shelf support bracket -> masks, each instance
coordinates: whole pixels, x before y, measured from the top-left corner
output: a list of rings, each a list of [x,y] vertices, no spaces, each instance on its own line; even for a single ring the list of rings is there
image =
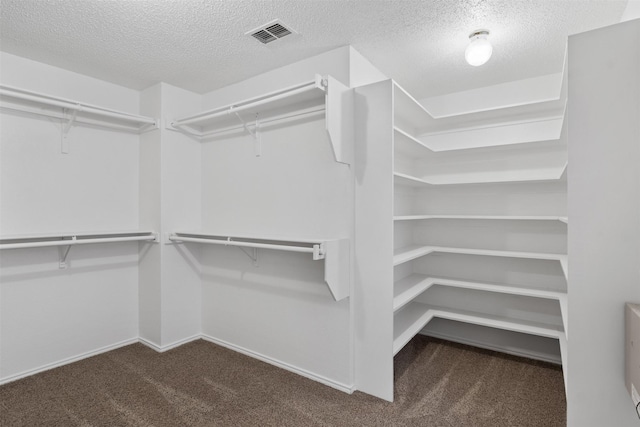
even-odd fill
[[[64,125],[62,130],[61,151],[62,154],[69,154],[69,148],[67,138],[68,134],[76,119],[78,113],[82,108],[81,104],[77,104],[75,109],[74,109],[72,114],[68,121]],[[65,112],[69,111],[65,108]]]
[[[59,269],[66,269],[67,267],[67,257],[71,248],[71,244],[66,246],[62,246],[58,247],[59,257]],[[76,240],[76,236],[72,236],[72,240],[74,241]]]
[[[253,265],[257,267],[258,265],[258,248],[251,248],[251,252],[248,252],[245,248],[240,246],[235,246],[239,249],[252,260]],[[228,242],[232,242],[231,237],[227,237],[226,241]]]
[[[248,250],[242,247],[237,247],[244,253],[249,257],[252,261],[253,266],[258,267],[258,248],[251,248],[251,252],[247,251]]]

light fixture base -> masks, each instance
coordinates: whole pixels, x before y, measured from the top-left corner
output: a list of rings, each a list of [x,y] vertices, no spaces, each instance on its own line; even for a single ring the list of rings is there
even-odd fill
[[[473,39],[474,37],[483,36],[487,37],[490,33],[488,30],[480,29],[472,32],[469,36],[470,39]]]

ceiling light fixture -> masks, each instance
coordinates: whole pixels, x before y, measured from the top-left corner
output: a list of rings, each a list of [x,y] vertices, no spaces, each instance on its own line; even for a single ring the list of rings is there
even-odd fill
[[[478,30],[471,33],[469,37],[470,43],[466,49],[465,54],[465,58],[468,63],[473,66],[478,66],[482,65],[488,61],[492,54],[492,46],[487,37],[489,35],[489,31],[485,30]]]

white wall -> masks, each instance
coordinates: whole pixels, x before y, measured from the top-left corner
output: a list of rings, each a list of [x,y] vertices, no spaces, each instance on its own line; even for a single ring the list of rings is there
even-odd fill
[[[141,174],[140,222],[159,232],[166,244],[166,234],[177,231],[199,229],[201,219],[201,142],[185,134],[167,129],[164,125],[177,117],[201,111],[202,96],[162,83],[144,90],[141,95],[143,112],[161,118],[162,128],[142,136],[140,165]],[[187,248],[181,245],[163,244],[141,249],[139,282],[140,294],[140,338],[157,350],[165,350],[199,335],[201,330],[199,247]]]
[[[569,299],[569,363],[568,426],[636,426],[638,421],[632,401],[625,388],[624,375],[624,303],[640,301],[640,161],[640,22],[636,20],[569,37],[569,159],[570,167],[569,192],[569,264],[570,268]]]
[[[68,269],[59,269],[57,248],[22,249],[2,251],[0,265],[0,382],[66,360],[136,339],[138,334],[138,307],[137,277],[138,243],[117,244],[73,247],[68,254]],[[1,116],[0,171],[0,232],[3,236],[30,233],[133,230],[138,228],[138,135],[75,125],[68,134],[69,154],[61,154],[61,123],[57,120],[4,111]],[[139,105],[138,92],[2,52],[2,84],[32,90],[138,114]]]
[[[621,22],[627,21],[640,18],[640,0],[629,0],[626,8],[622,15]]]
[[[201,160],[202,142],[182,133],[163,129],[161,135],[161,232],[165,233],[183,230],[199,229],[201,225],[202,211],[201,205],[202,169],[203,164]],[[201,288],[199,258],[200,247],[190,248],[180,245],[162,245],[161,269],[162,285],[162,346],[166,347],[201,334]],[[162,119],[166,122],[182,116],[200,111],[202,107],[202,96],[166,84],[162,84]]]
[[[248,352],[343,389],[350,389],[353,381],[352,363],[350,300],[334,301],[323,279],[324,261],[313,261],[309,255],[260,250],[257,266],[237,248],[207,247],[202,249],[203,283],[202,295],[203,333],[216,341]],[[283,124],[261,128],[262,156],[255,156],[253,139],[244,132],[204,142],[202,148],[202,224],[205,231],[225,235],[248,235],[290,238],[350,238],[352,233],[353,205],[352,174],[349,166],[335,162],[322,114]],[[330,74],[345,83],[349,82],[349,48],[341,48],[205,95],[204,105],[217,106],[314,79],[315,74]]]

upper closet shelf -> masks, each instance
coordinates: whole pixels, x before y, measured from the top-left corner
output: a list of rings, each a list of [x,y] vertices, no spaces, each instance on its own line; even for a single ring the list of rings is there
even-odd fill
[[[188,242],[238,247],[257,264],[257,249],[267,249],[311,254],[314,260],[325,259],[325,280],[333,297],[337,301],[349,296],[350,278],[349,264],[350,254],[348,239],[322,239],[276,238],[269,236],[228,236],[217,234],[194,232],[176,232],[168,234],[167,242],[184,243]],[[243,248],[253,248],[253,253],[246,252]]]
[[[152,231],[110,231],[108,232],[55,233],[14,235],[0,237],[0,250],[15,249],[21,249],[41,247],[59,247],[59,264],[60,268],[66,268],[66,260],[70,250],[71,246],[90,244],[124,242],[136,241],[159,242],[158,234]],[[66,246],[66,250],[62,249]]]
[[[64,120],[63,135],[66,135],[74,124],[79,123],[128,132],[139,133],[157,128],[157,119],[141,116],[58,97],[26,90],[5,85],[0,85],[0,95],[2,99],[1,107],[5,109],[24,112]]]
[[[111,231],[107,232],[87,232],[75,233],[71,232],[53,233],[31,234],[0,236],[0,249],[15,249],[39,247],[62,246],[70,246],[84,244],[116,242],[131,241],[158,241],[157,233],[150,231]]]
[[[510,126],[541,121],[555,120],[553,127],[558,128],[557,120],[562,120],[566,109],[567,93],[568,91],[566,57],[561,79],[557,81],[558,85],[541,98],[528,96],[522,97],[517,100],[506,101],[501,105],[490,105],[478,100],[487,98],[487,94],[476,93],[470,98],[461,97],[460,93],[437,97],[426,100],[424,104],[416,100],[404,89],[394,82],[394,114],[396,124],[400,124],[405,131],[417,137],[430,133],[468,131],[475,129],[498,127],[506,125]],[[435,151],[448,150],[445,145],[434,150]]]
[[[268,123],[308,114],[325,112],[327,132],[331,141],[334,156],[337,162],[349,164],[352,162],[352,149],[349,143],[353,138],[353,127],[351,115],[353,110],[353,95],[351,90],[333,77],[316,75],[314,80],[243,100],[221,107],[173,120],[167,128],[181,131],[200,138],[204,138],[226,132],[237,130],[243,130],[252,136],[257,143],[256,155],[260,156],[260,128]]]

